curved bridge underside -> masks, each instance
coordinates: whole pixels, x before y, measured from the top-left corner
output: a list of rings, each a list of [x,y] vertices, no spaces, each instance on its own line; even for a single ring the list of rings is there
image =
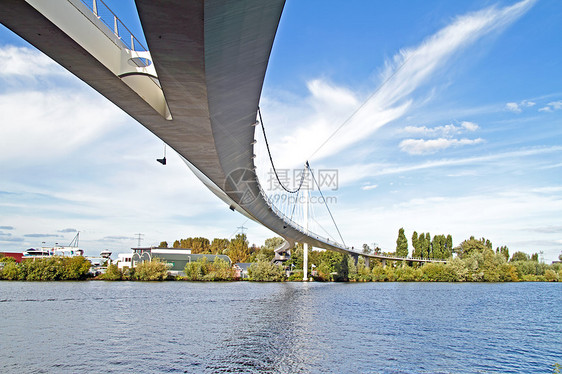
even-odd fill
[[[125,111],[179,153],[194,172],[212,191],[233,209],[262,224],[285,239],[288,244],[278,252],[293,246],[295,242],[305,242],[314,247],[359,254],[339,244],[305,230],[278,211],[263,191],[256,176],[253,150],[256,116],[267,64],[285,0],[169,0],[165,1],[135,0],[149,52],[137,52],[128,47],[79,0],[3,0],[0,4],[0,22],[43,52]],[[134,57],[148,58],[152,63],[149,67],[133,66]],[[385,258],[377,254],[367,256]]]

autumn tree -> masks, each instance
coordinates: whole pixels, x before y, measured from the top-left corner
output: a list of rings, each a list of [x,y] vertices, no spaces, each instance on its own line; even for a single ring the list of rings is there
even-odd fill
[[[230,242],[228,239],[226,239],[214,238],[210,245],[210,250],[212,254],[226,254],[226,252],[229,246]]]
[[[234,239],[230,240],[228,251],[228,255],[233,263],[246,262],[250,254],[249,249],[249,244],[247,238],[245,234],[237,234]]]

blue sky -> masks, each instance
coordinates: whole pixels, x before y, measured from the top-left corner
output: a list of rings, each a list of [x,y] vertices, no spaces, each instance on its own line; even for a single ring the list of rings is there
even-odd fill
[[[557,1],[403,1],[385,2],[359,1],[306,1],[287,1],[267,72],[261,103],[264,119],[277,167],[287,169],[299,168],[307,158],[314,169],[337,168],[340,188],[327,193],[336,200],[331,207],[347,245],[377,244],[385,250],[394,251],[398,228],[404,227],[409,238],[413,231],[453,235],[455,245],[472,235],[491,239],[494,246],[507,245],[511,251],[544,252],[545,261],[555,260],[562,249],[562,47],[562,4]],[[70,242],[76,229],[81,232],[81,246],[93,255],[106,248],[119,252],[136,245],[134,233],[143,233],[145,246],[190,236],[230,237],[243,222],[251,242],[259,244],[274,234],[228,209],[194,177],[173,152],[168,153],[169,164],[164,168],[154,160],[162,155],[162,143],[124,113],[2,26],[0,30],[0,55],[6,66],[0,73],[0,140],[0,250],[19,250],[38,245]],[[106,1],[137,35],[141,33],[132,2]],[[269,169],[262,142],[257,142],[257,162],[263,182]],[[333,229],[318,206],[318,225],[333,233]]]

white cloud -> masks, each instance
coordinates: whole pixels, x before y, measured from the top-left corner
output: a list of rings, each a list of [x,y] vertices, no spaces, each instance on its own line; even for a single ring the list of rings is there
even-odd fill
[[[562,100],[558,101],[556,101],[548,103],[546,106],[539,109],[540,112],[551,112],[562,109]]]
[[[355,143],[365,139],[379,128],[405,115],[414,103],[413,93],[429,81],[434,75],[438,74],[450,59],[486,35],[492,32],[502,30],[521,16],[533,6],[535,0],[526,0],[504,8],[491,7],[457,17],[453,22],[425,40],[419,46],[401,50],[387,65],[381,79],[384,83],[366,101],[351,91],[320,80],[311,81],[308,85],[309,95],[300,101],[303,106],[296,108],[294,100],[287,104],[267,98],[263,99],[262,108],[266,108],[266,122],[276,124],[275,128],[269,130],[275,152],[274,157],[281,167],[294,167],[311,158],[320,159],[337,153]]]
[[[480,128],[478,125],[474,123],[466,121],[463,121],[459,126],[452,124],[440,126],[429,128],[425,126],[406,126],[402,131],[406,133],[422,136],[436,137],[437,136],[448,137],[468,131],[469,132],[473,132]]]
[[[454,146],[473,145],[482,143],[484,140],[480,138],[474,139],[453,139],[440,138],[436,139],[431,139],[427,140],[421,139],[406,139],[401,142],[399,146],[402,151],[413,155],[428,154],[436,152]]]
[[[519,104],[514,102],[508,102],[505,107],[506,107],[507,110],[517,113],[521,113],[522,111]]]
[[[2,62],[2,69],[0,69],[0,77],[4,78],[9,77],[17,76],[29,78],[48,75],[63,75],[68,74],[65,70],[48,57],[40,52],[26,47],[7,46],[0,47],[0,59]]]
[[[12,93],[7,93],[0,95],[0,113],[2,113],[2,126],[0,126],[0,137],[4,141],[3,150],[0,154],[0,160],[5,162],[17,154],[19,162],[25,161],[42,162],[69,154],[88,143],[94,142],[107,133],[120,127],[126,120],[125,114],[101,97],[83,89],[59,91],[27,91]]]
[[[472,132],[477,130],[479,127],[478,125],[472,122],[464,121],[461,124],[462,127],[468,131]]]
[[[340,187],[350,184],[368,177],[401,174],[437,168],[446,168],[465,165],[486,165],[494,167],[499,162],[503,160],[508,160],[511,162],[519,162],[523,158],[562,152],[562,146],[554,146],[550,147],[545,147],[525,149],[480,156],[451,159],[446,158],[407,165],[398,165],[374,163],[366,164],[354,164],[338,165],[337,169],[341,171],[339,177]]]
[[[372,190],[377,188],[379,186],[376,184],[368,184],[370,185],[365,185],[360,188],[363,190]]]
[[[521,113],[523,110],[523,108],[527,108],[535,106],[536,104],[535,102],[528,100],[522,100],[522,101],[518,103],[514,102],[510,102],[506,103],[505,107],[506,109],[515,113]]]
[[[174,240],[180,237],[200,235],[209,237],[226,236],[245,219],[233,213],[196,178],[174,152],[167,152],[168,164],[164,168],[154,160],[162,155],[162,142],[100,95],[45,57],[30,49],[0,46],[0,56],[9,56],[9,74],[0,73],[0,138],[2,142],[0,153],[1,176],[0,181],[0,210],[2,214],[2,229],[13,228],[8,235],[2,235],[4,250],[15,250],[42,244],[32,233],[65,236],[60,242],[69,242],[72,238],[71,227],[81,232],[81,245],[90,256],[107,246],[116,252],[128,250],[136,241],[113,244],[102,240],[107,236],[131,236],[138,232],[146,233],[144,243],[148,245],[157,244],[162,240]],[[6,89],[6,82],[17,81],[16,89]],[[269,231],[260,227],[253,227],[256,232]]]

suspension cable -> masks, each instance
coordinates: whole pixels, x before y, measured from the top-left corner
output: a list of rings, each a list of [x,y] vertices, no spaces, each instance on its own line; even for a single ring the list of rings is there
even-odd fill
[[[280,186],[287,192],[293,194],[298,192],[301,188],[303,184],[306,170],[306,165],[302,170],[301,177],[298,188],[294,190],[291,190],[284,186],[280,179],[276,168],[275,167],[270,149],[266,134],[264,125],[260,108],[258,106],[258,111],[259,119],[264,137],[265,142],[267,150],[271,165],[277,180]]]
[[[293,216],[295,212],[295,209],[298,203],[298,202],[300,191],[297,191],[297,196],[296,194],[295,200],[293,204],[293,207],[290,218],[291,222],[293,220]]]
[[[318,190],[326,207],[334,225],[345,248],[346,246],[345,242],[337,225],[329,207],[311,168],[308,161],[305,162],[305,165],[302,170],[301,177],[298,188],[293,190],[291,190],[284,186],[280,179],[276,168],[275,167],[269,145],[266,134],[262,116],[260,108],[258,107],[259,122],[260,122],[270,162],[277,180],[280,186],[287,192],[293,194],[297,193],[297,202],[298,200],[298,193],[301,189],[303,185],[306,171],[310,172],[314,182],[318,188]],[[295,201],[295,206],[293,206],[293,211],[291,214],[291,220],[293,215],[295,207],[298,204]]]
[[[344,240],[332,214],[329,208],[319,185],[309,165],[308,160],[305,165],[308,169],[312,177],[314,182],[318,188],[318,190],[326,207],[331,218],[341,239],[344,246],[345,248],[346,246],[345,242]]]

